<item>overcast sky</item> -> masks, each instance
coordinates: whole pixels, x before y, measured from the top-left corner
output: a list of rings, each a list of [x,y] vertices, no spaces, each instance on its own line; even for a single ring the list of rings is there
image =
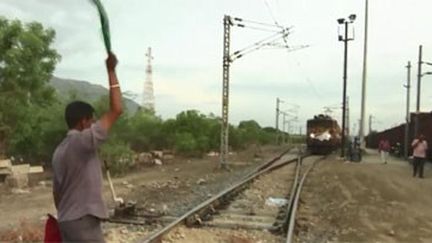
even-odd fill
[[[293,52],[282,50],[258,50],[234,62],[231,67],[230,112],[230,122],[236,124],[242,120],[254,119],[264,126],[275,126],[275,105],[277,96],[286,102],[280,105],[282,110],[292,109],[293,104],[299,105],[299,126],[315,114],[322,113],[325,106],[340,107],[342,99],[343,43],[338,41],[338,25],[336,19],[356,14],[357,18],[350,28],[354,28],[355,40],[349,42],[348,81],[347,93],[350,99],[350,127],[357,130],[360,111],[364,24],[364,1],[360,0],[205,0],[103,0],[110,19],[113,50],[120,61],[118,72],[123,91],[131,91],[141,96],[135,98],[140,104],[145,78],[145,53],[148,47],[152,47],[154,56],[154,84],[156,111],[163,119],[169,118],[186,109],[196,109],[204,113],[221,114],[223,25],[222,21],[224,14],[267,23],[277,21],[284,26],[293,26],[293,33],[287,38],[290,45],[311,45],[307,48]],[[374,116],[373,128],[381,130],[403,122],[405,117],[406,91],[403,87],[406,81],[406,65],[409,60],[413,63],[412,77],[411,110],[415,109],[418,45],[423,44],[423,59],[432,61],[432,33],[430,29],[432,22],[432,0],[371,0],[370,4],[369,29],[369,47],[366,114]],[[85,80],[107,87],[104,63],[105,54],[97,12],[88,0],[0,0],[0,14],[10,19],[17,18],[25,22],[38,21],[55,30],[57,34],[54,46],[63,57],[54,74],[59,77]],[[266,37],[268,33],[232,27],[232,52]],[[424,76],[421,111],[432,111],[432,76]],[[335,108],[333,115],[340,120],[341,112]]]

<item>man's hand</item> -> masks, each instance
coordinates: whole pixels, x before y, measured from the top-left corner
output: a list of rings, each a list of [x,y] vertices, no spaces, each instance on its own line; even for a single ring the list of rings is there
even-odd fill
[[[115,55],[111,52],[110,52],[107,59],[106,60],[106,65],[108,72],[115,72],[115,69],[117,65],[118,61]]]

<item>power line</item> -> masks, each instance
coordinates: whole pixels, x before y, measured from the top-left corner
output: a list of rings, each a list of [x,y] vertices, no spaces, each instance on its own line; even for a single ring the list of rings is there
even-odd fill
[[[280,28],[283,27],[277,24],[276,25],[274,24],[265,23],[251,20],[243,19],[244,18],[233,17],[232,19],[235,21],[244,22],[252,24],[261,25],[269,27],[276,27]]]
[[[269,32],[273,32],[273,34],[263,39],[258,41],[235,52],[230,56],[230,60],[233,61],[242,57],[247,54],[265,47],[271,46],[273,49],[280,48],[285,48],[289,49],[291,48],[288,44],[286,39],[291,32],[292,27],[285,27],[278,25],[258,22],[256,21],[247,20],[237,17],[233,17],[229,19],[231,25],[243,28],[248,28],[260,30],[264,30]],[[244,22],[259,25],[266,26],[266,28],[260,27],[251,26],[244,24]],[[282,38],[285,44],[277,43]],[[304,48],[304,46],[295,48],[295,50]],[[270,28],[275,28],[274,30]]]
[[[268,0],[263,0],[272,18],[274,22],[277,26],[280,26],[274,15],[272,10],[268,2],[266,1]]]
[[[259,41],[240,50],[235,52],[231,55],[231,60],[233,61],[242,57],[243,56],[261,48],[269,44],[273,43],[283,37],[280,36],[280,32],[279,32]]]
[[[245,25],[243,24],[234,24],[235,26],[243,28],[248,28],[262,31],[269,32],[275,32],[275,30],[273,29],[258,27]]]

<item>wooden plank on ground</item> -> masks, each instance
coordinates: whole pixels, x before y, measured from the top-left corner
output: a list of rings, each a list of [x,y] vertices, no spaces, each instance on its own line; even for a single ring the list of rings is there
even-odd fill
[[[10,168],[0,168],[0,175],[8,175],[12,173]]]
[[[29,172],[27,172],[31,174],[36,173],[40,173],[44,172],[44,171],[42,166],[32,166],[29,168]]]
[[[0,168],[10,168],[12,165],[11,161],[8,159],[6,160],[0,160]]]
[[[236,229],[241,228],[245,229],[264,230],[269,230],[273,228],[273,223],[269,223],[245,221],[241,220],[240,221],[236,220],[231,220],[219,218],[214,218],[213,220],[209,221],[205,221],[204,220],[203,225],[211,227],[225,228],[232,229]]]
[[[12,168],[12,173],[15,175],[24,174],[28,174],[30,170],[30,165],[28,164],[22,164],[20,165],[14,165],[10,168]]]

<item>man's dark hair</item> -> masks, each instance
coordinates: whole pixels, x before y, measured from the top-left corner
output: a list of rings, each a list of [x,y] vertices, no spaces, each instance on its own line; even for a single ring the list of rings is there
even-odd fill
[[[94,113],[95,112],[93,107],[89,104],[85,102],[79,101],[74,101],[67,105],[66,109],[65,110],[65,119],[67,124],[69,128],[70,129],[74,128],[78,123],[80,120],[85,119],[89,119],[93,117]]]

